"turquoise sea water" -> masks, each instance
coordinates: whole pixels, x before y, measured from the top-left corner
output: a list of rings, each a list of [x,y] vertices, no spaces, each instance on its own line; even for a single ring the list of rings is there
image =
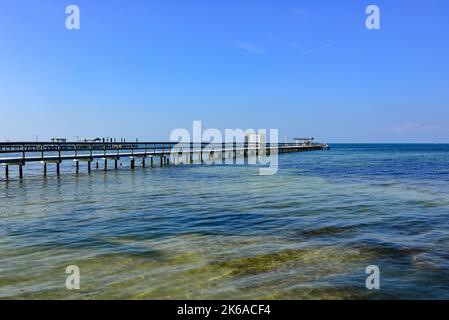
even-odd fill
[[[332,145],[332,150],[279,155],[279,172],[272,176],[259,176],[256,166],[226,166],[184,165],[130,170],[126,163],[117,171],[82,173],[76,177],[72,163],[64,164],[62,176],[42,178],[40,165],[27,165],[24,183],[0,181],[0,298],[100,299],[111,298],[140,299],[177,298],[196,299],[259,298],[263,299],[440,298],[449,299],[449,145],[342,145]],[[370,291],[365,288],[365,267],[377,264],[381,273],[381,290]],[[65,267],[76,264],[81,270],[81,290],[66,290]]]

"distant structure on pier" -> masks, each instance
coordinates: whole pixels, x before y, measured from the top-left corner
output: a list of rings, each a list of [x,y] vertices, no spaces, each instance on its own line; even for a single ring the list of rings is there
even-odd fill
[[[109,138],[111,137],[101,138],[98,137],[94,138],[86,138],[78,139],[78,142],[94,143],[98,143],[103,142],[103,143],[107,142],[110,143],[114,143],[118,140],[115,138]],[[126,139],[121,137],[120,142],[126,142]],[[136,139],[136,142],[138,142],[138,139]]]
[[[260,134],[250,133],[245,136],[245,142],[251,144],[257,144],[261,145],[265,144],[266,141],[265,136],[264,134]]]
[[[294,138],[295,143],[298,145],[311,146],[313,142],[314,138],[313,137],[311,138]]]
[[[102,140],[103,139],[96,137],[98,138],[84,138],[80,140],[83,142],[101,142]]]
[[[67,141],[67,139],[65,138],[51,138],[51,142],[56,143],[66,143]]]

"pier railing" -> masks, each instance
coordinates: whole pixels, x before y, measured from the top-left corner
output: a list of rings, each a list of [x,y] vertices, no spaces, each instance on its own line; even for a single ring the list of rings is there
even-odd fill
[[[322,144],[275,143],[259,143],[237,142],[219,143],[197,142],[183,143],[163,142],[4,142],[0,143],[0,165],[5,166],[5,178],[8,179],[9,167],[14,165],[19,167],[19,178],[23,179],[23,172],[22,167],[28,162],[42,162],[45,176],[47,171],[47,163],[55,163],[58,176],[60,163],[65,160],[75,160],[77,174],[79,170],[79,161],[85,161],[88,165],[88,172],[91,172],[91,162],[95,159],[104,159],[104,169],[107,170],[108,160],[114,160],[115,170],[119,167],[117,161],[122,157],[129,157],[131,161],[131,168],[135,168],[135,158],[141,159],[144,167],[146,158],[150,158],[152,166],[154,157],[160,157],[160,166],[169,164],[171,157],[177,157],[187,153],[189,158],[188,162],[193,163],[193,155],[198,155],[201,162],[203,162],[203,157],[211,157],[221,153],[223,157],[228,153],[235,159],[239,157],[247,157],[253,154],[257,156],[261,153],[268,155],[272,153],[299,152],[326,149],[328,145]]]

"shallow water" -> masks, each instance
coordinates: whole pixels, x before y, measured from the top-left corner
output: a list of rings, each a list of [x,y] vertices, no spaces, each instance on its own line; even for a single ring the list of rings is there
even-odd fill
[[[272,299],[431,298],[449,299],[449,145],[333,145],[331,150],[279,155],[279,172],[273,176],[259,176],[256,166],[226,166],[184,165],[130,170],[126,162],[119,171],[74,174],[73,164],[64,164],[60,178],[51,175],[42,179],[39,164],[26,166],[24,183],[0,181],[0,298],[100,299],[115,298],[136,299],[185,298],[189,299],[250,298]],[[381,270],[381,290],[370,291],[365,288],[365,267],[376,264]],[[66,290],[65,267],[76,264],[81,270],[81,290]]]

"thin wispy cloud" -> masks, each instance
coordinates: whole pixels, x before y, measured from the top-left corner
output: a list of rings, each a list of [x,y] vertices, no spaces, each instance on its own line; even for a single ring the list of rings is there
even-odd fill
[[[243,50],[256,54],[261,54],[265,51],[261,48],[260,48],[253,44],[248,42],[236,41],[232,41],[232,44],[237,47]]]
[[[289,41],[284,41],[283,44],[289,47],[297,49],[298,48],[300,48],[300,45],[297,43]]]
[[[291,13],[297,17],[299,17],[301,18],[306,16],[306,12],[303,8],[299,6],[296,6],[290,10]]]
[[[334,46],[334,43],[328,42],[330,43],[326,43],[320,46],[309,49],[302,48],[302,52],[300,52],[304,55],[306,55],[318,52],[319,51],[321,51],[331,47]]]
[[[306,55],[318,52],[334,46],[334,43],[328,42],[330,43],[326,43],[320,46],[310,48],[306,48],[295,42],[287,41],[285,41],[281,43],[285,44],[284,45],[289,47],[295,49],[299,50],[301,55]]]
[[[445,131],[449,130],[449,125],[446,126],[442,125],[432,125],[420,123],[405,123],[397,126],[391,129],[391,131],[398,132],[398,133],[409,132],[420,132],[439,131]]]

